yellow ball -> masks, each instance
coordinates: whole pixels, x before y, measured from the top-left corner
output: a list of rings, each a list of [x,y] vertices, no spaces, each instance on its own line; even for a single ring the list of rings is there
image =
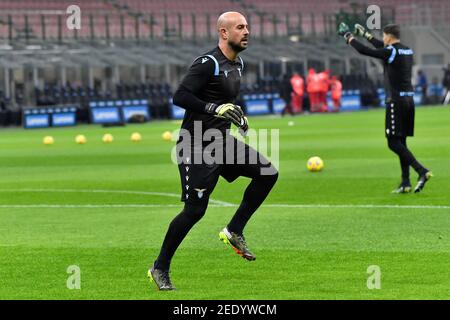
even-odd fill
[[[50,145],[54,144],[54,138],[51,136],[45,136],[43,140],[43,144],[46,145]]]
[[[315,157],[311,157],[307,162],[307,169],[312,172],[317,172],[322,170],[324,166],[324,164],[323,160],[319,157],[317,156],[313,156]]]
[[[104,134],[102,140],[105,143],[111,143],[113,140],[114,139],[112,135],[110,134]]]
[[[131,136],[131,141],[134,142],[138,142],[142,140],[142,137],[140,133],[136,132],[134,132]]]
[[[172,133],[170,131],[166,131],[162,134],[162,138],[166,141],[170,141],[172,138]]]
[[[85,144],[87,141],[86,137],[83,135],[77,135],[75,138],[75,142],[78,144]]]

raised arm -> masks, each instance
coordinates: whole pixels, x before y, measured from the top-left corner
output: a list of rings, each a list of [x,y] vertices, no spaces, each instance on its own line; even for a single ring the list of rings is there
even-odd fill
[[[343,36],[347,43],[353,47],[361,54],[372,57],[380,59],[389,62],[387,63],[392,63],[396,55],[396,49],[391,46],[384,48],[377,48],[375,49],[367,47],[357,40],[355,38],[351,32],[350,33],[348,26],[344,23],[339,24],[338,34]]]
[[[364,45],[353,37],[347,42],[360,53],[360,54],[380,59],[388,62],[391,63],[395,57],[396,53],[396,49],[394,47],[378,48],[373,49]]]
[[[358,36],[361,36],[365,38],[376,48],[383,48],[384,46],[384,42],[376,38],[361,25],[359,24],[355,24],[354,27],[354,34]]]

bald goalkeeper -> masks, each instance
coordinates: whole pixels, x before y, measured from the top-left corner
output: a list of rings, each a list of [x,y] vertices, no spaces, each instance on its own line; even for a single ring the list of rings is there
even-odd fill
[[[243,234],[244,228],[252,215],[264,201],[277,180],[278,172],[268,160],[248,145],[238,140],[230,134],[231,124],[235,125],[244,136],[248,128],[248,121],[241,107],[235,104],[239,92],[241,78],[245,69],[244,63],[239,53],[247,48],[249,35],[248,25],[244,16],[236,12],[226,12],[219,17],[217,24],[219,42],[216,48],[196,58],[178,88],[173,98],[174,104],[186,109],[180,132],[180,138],[177,143],[177,158],[182,190],[181,200],[185,203],[183,209],[170,223],[159,254],[153,265],[148,272],[148,276],[156,285],[159,290],[175,290],[169,275],[170,265],[176,250],[190,230],[205,214],[210,197],[220,177],[231,183],[239,177],[249,178],[250,182],[245,190],[241,203],[228,225],[219,232],[219,239],[229,246],[239,255],[248,261],[257,259],[249,249]],[[200,131],[203,136],[214,135],[215,148],[208,148],[209,143],[197,136]],[[202,261],[204,245],[200,245],[196,253],[199,265]],[[187,133],[192,139],[187,139],[181,132]],[[224,208],[221,212],[225,213],[230,208]]]

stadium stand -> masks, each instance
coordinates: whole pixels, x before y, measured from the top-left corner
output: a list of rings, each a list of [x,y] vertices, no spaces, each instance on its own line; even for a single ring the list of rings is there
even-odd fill
[[[246,15],[252,34],[251,49],[241,53],[247,65],[243,88],[244,94],[273,93],[282,74],[297,71],[305,75],[308,68],[315,67],[318,71],[330,69],[332,74],[340,74],[345,90],[359,90],[366,101],[377,99],[369,97],[380,85],[381,67],[347,49],[345,44],[335,35],[336,20],[365,21],[364,11],[370,3],[362,0],[336,1],[317,0],[313,2],[289,0],[197,0],[193,1],[171,0],[78,0],[77,4],[81,10],[81,30],[69,30],[66,26],[67,8],[74,1],[66,0],[3,0],[0,5],[0,124],[20,123],[20,116],[15,115],[24,107],[75,104],[79,106],[83,120],[87,120],[86,111],[89,102],[113,99],[147,99],[150,105],[155,105],[157,118],[171,116],[167,110],[173,88],[195,57],[215,45],[215,20],[220,13],[227,10],[241,11]],[[443,68],[450,59],[450,31],[447,23],[450,19],[450,2],[443,0],[381,0],[376,3],[382,8],[382,23],[396,22],[405,27],[405,42],[415,44],[419,41],[428,45],[414,46],[418,66],[439,84]],[[439,54],[428,48],[435,47]],[[12,112],[15,116],[4,116]]]
[[[194,37],[205,37],[215,33],[214,17],[226,10],[239,10],[244,12],[252,23],[252,33],[257,37],[263,36],[286,35],[298,32],[305,34],[320,34],[334,32],[334,16],[338,11],[355,12],[367,7],[370,3],[361,0],[349,1],[335,1],[319,0],[311,2],[288,0],[273,1],[267,0],[204,0],[192,1],[170,0],[166,1],[148,0],[118,0],[96,1],[82,0],[77,2],[82,11],[82,23],[85,27],[75,32],[63,27],[64,21],[60,14],[73,2],[64,0],[58,1],[54,0],[32,1],[28,0],[6,1],[0,2],[0,36],[5,39],[37,38],[41,39],[74,38],[88,39],[93,38],[103,38],[170,37],[175,36]],[[398,23],[404,25],[444,25],[450,18],[450,2],[442,0],[418,0],[413,3],[408,0],[381,0],[376,3],[383,9],[383,16],[387,15]]]

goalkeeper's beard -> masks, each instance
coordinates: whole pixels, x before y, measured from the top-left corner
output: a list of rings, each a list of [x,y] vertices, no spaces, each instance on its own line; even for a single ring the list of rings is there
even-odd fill
[[[243,51],[247,48],[241,45],[241,41],[237,43],[233,42],[228,42],[229,47],[235,52],[238,53]]]

